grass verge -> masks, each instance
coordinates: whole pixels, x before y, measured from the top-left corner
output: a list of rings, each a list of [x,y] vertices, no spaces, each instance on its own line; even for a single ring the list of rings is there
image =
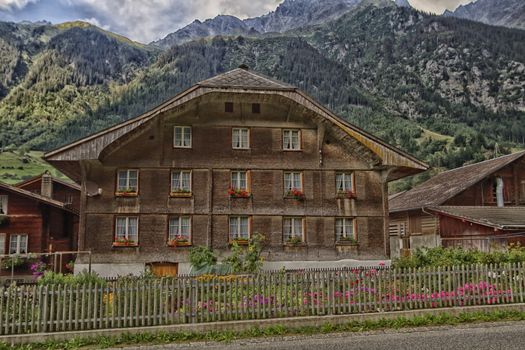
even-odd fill
[[[345,324],[335,325],[327,323],[314,327],[288,327],[284,325],[279,325],[263,328],[254,328],[240,332],[232,331],[208,332],[204,333],[182,332],[170,333],[166,332],[133,334],[129,333],[113,337],[74,338],[64,342],[52,341],[11,346],[0,342],[0,350],[7,349],[28,350],[79,349],[97,349],[128,345],[149,345],[195,341],[206,341],[229,342],[240,339],[275,336],[306,335],[345,332],[360,332],[378,330],[464,324],[503,321],[525,321],[525,311],[507,311],[475,312],[467,312],[454,315],[446,313],[435,315],[427,315],[408,318],[402,317],[395,319],[384,319],[373,321],[353,321]]]

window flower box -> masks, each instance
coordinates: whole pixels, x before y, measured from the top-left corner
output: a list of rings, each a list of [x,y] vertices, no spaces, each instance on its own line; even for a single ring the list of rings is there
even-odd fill
[[[230,241],[230,244],[236,243],[241,246],[245,246],[249,245],[250,240],[247,238],[235,238]]]
[[[170,196],[176,198],[188,198],[193,196],[192,192],[187,190],[182,190],[183,189],[175,191],[174,191],[170,193]]]
[[[300,246],[305,245],[305,243],[300,237],[296,236],[292,237],[291,237],[285,241],[285,245],[290,246]]]
[[[251,193],[245,190],[229,188],[228,190],[228,194],[230,197],[231,198],[249,198],[251,197]]]
[[[340,237],[338,237],[336,244],[343,245],[358,245],[358,244],[357,240],[352,237],[348,237],[342,236]]]
[[[138,195],[137,189],[135,188],[130,188],[126,189],[121,189],[116,192],[117,197],[118,196],[125,197],[134,197]]]
[[[298,189],[293,189],[289,191],[288,191],[286,195],[286,197],[295,199],[296,200],[301,201],[305,200],[305,197],[304,192]]]
[[[119,239],[113,242],[113,244],[114,247],[137,247],[138,245],[138,243],[133,240],[127,239]]]
[[[0,227],[5,225],[9,224],[10,220],[9,216],[4,214],[0,214]]]
[[[341,198],[356,199],[357,197],[355,192],[351,190],[343,191],[342,192],[341,190],[337,192],[337,198]]]
[[[169,247],[187,247],[192,246],[192,242],[187,238],[181,237],[177,237],[177,238],[170,240],[167,243]]]

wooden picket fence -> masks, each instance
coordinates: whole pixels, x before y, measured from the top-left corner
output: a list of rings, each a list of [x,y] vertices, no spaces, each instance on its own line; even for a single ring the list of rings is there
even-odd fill
[[[313,316],[360,313],[372,313],[401,310],[524,302],[525,291],[525,267],[521,264],[505,264],[501,265],[476,265],[445,268],[395,269],[344,269],[264,272],[256,275],[218,276],[207,275],[157,279],[135,279],[127,278],[98,285],[28,285],[4,287],[0,288],[0,335],[42,332],[77,331],[84,330],[237,320],[262,319],[296,316]]]

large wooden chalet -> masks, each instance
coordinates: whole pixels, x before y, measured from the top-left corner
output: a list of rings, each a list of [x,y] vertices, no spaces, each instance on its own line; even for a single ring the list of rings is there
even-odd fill
[[[80,184],[82,189],[79,249],[93,251],[93,269],[106,276],[142,272],[148,265],[169,274],[188,272],[188,246],[208,246],[225,256],[233,240],[243,244],[252,235],[260,233],[266,236],[264,256],[270,266],[309,266],[315,262],[345,259],[383,259],[389,255],[388,226],[388,182],[426,170],[425,164],[341,119],[296,88],[244,68],[240,68],[201,82],[147,113],[46,154],[45,159]]]
[[[390,244],[392,257],[409,254],[411,250],[422,247],[451,246],[477,249],[487,251],[496,245],[500,246],[520,242],[525,243],[525,211],[525,162],[525,151],[512,154],[455,169],[441,173],[408,191],[390,197]]]

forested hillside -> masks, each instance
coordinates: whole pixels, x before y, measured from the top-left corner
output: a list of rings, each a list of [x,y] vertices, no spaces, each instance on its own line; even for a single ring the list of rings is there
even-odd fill
[[[299,87],[342,116],[437,167],[450,168],[522,147],[525,139],[525,31],[494,27],[461,19],[430,16],[411,9],[381,2],[379,8],[368,1],[336,20],[283,33],[254,37],[217,37],[184,44],[161,51],[129,41],[91,26],[77,24],[59,27],[47,25],[0,31],[0,46],[8,48],[0,54],[1,70],[10,73],[0,80],[3,93],[0,102],[0,146],[9,149],[22,147],[43,150],[50,149],[141,113],[199,81],[243,64],[263,73]]]

